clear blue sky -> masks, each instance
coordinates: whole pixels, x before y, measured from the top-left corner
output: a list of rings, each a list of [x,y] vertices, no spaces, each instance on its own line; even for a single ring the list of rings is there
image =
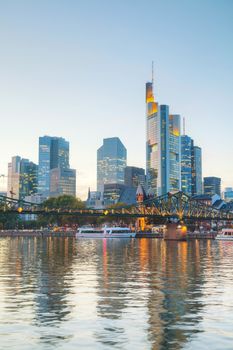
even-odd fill
[[[220,176],[223,180],[223,186],[233,186],[233,119],[231,102],[233,102],[233,0],[225,0],[49,0],[29,1],[19,0],[8,0],[0,2],[0,109],[1,123],[0,146],[0,173],[7,173],[7,163],[13,155],[18,155],[38,162],[38,137],[45,135],[63,136],[70,141],[71,166],[77,169],[77,191],[79,196],[85,198],[88,185],[95,190],[96,180],[96,150],[102,143],[104,137],[118,136],[128,149],[128,165],[145,166],[145,82],[151,79],[151,60],[155,61],[155,93],[160,104],[169,104],[171,113],[176,113],[186,118],[186,131],[203,150],[203,176]],[[5,185],[1,181],[0,188]]]

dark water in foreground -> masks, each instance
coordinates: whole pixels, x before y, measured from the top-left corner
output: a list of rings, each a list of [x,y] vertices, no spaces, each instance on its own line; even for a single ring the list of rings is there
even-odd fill
[[[0,238],[0,349],[140,349],[233,349],[233,242],[200,241],[186,242],[166,242],[154,239],[113,240],[76,240],[72,238]]]

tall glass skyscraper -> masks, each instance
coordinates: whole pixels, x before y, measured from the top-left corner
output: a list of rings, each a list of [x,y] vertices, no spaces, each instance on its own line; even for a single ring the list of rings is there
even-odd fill
[[[170,153],[169,146],[169,106],[165,105],[161,105],[160,108],[160,113],[161,135],[161,193],[159,194],[165,194],[170,191],[169,190],[170,186],[169,185],[170,163],[169,158]]]
[[[38,177],[38,165],[28,160],[23,158],[20,163],[20,171],[19,192],[19,199],[23,199],[27,196],[33,195],[33,194],[37,193]]]
[[[103,192],[104,188],[104,184],[124,184],[124,171],[126,166],[127,160],[127,151],[125,147],[121,141],[118,137],[113,137],[111,138],[107,138],[103,140],[103,144],[97,151],[97,191]]]
[[[197,146],[193,146],[193,170],[192,175],[193,173],[192,186],[192,195],[199,195],[203,193],[202,184],[202,150],[201,148]]]
[[[146,154],[146,164],[147,186],[148,192],[155,195],[160,195],[172,191],[179,191],[181,187],[180,160],[181,153],[180,136],[180,115],[169,115],[169,107],[165,105],[158,106],[154,99],[153,90],[153,84],[150,82],[146,84],[146,95],[147,117],[147,131]]]
[[[169,175],[169,191],[179,191],[181,188],[181,152],[180,131],[180,116],[178,115],[169,115],[169,160],[170,164]]]
[[[50,193],[50,181],[51,175],[50,173],[52,169],[69,169],[69,142],[63,138],[59,137],[44,136],[39,138],[39,156],[38,179],[38,192],[45,197],[49,197]]]
[[[161,160],[160,155],[160,123],[158,103],[155,100],[153,92],[153,82],[147,82],[146,85],[146,166],[147,188],[149,192],[155,195],[159,195],[160,175],[160,165],[161,167],[160,160]]]
[[[181,190],[185,193],[190,196],[192,196],[192,191],[193,185],[192,187],[193,175],[193,142],[192,138],[186,135],[182,135],[181,138]]]

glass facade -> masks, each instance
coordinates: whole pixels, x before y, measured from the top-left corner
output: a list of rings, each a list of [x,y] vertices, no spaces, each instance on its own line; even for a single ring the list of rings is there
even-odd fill
[[[72,169],[55,168],[50,170],[50,196],[52,197],[56,197],[62,195],[67,195],[76,196],[76,170]]]
[[[148,191],[149,191],[155,195],[158,195],[159,191],[160,171],[160,128],[159,111],[157,102],[155,102],[153,91],[153,82],[146,82],[146,125],[147,129],[146,142],[146,167],[147,187]]]
[[[202,186],[202,151],[200,147],[196,146],[194,146],[193,149],[193,168],[192,175],[193,173],[192,184],[192,195],[199,195],[203,193]]]
[[[161,138],[161,190],[160,194],[165,194],[170,191],[169,190],[169,175],[170,171],[169,170],[170,166],[169,157],[169,106],[165,105],[161,105],[160,108],[160,116]]]
[[[50,177],[50,160],[51,140],[52,138],[49,136],[39,137],[39,156],[38,177],[38,192],[42,195],[46,197],[50,196],[49,195]]]
[[[137,188],[140,183],[144,188],[145,186],[145,170],[142,168],[135,167],[131,166],[127,166],[125,169],[124,180],[125,185],[129,187],[133,187]]]
[[[127,151],[126,149],[118,137],[111,138],[107,138],[103,140],[103,144],[97,151],[97,191],[103,192],[105,184],[113,184],[111,183],[120,184],[124,184],[124,171],[126,166],[127,158]]]
[[[192,178],[193,180],[192,171],[193,151],[193,141],[190,137],[186,135],[182,135],[181,138],[181,190],[185,193],[190,196],[192,196]]]
[[[225,188],[224,196],[224,200],[227,202],[233,201],[233,188],[231,187],[227,187],[229,188]]]
[[[114,184],[105,184],[104,187],[103,198],[104,206],[107,207],[117,203],[119,200],[121,195],[125,188],[125,185],[121,184],[116,184],[116,183]]]
[[[169,170],[169,191],[179,191],[181,188],[181,153],[180,132],[180,116],[178,115],[169,115],[169,161],[170,165]]]
[[[215,177],[204,177],[204,194],[209,195],[211,196],[216,194],[220,196],[221,196],[221,178]]]
[[[64,139],[65,138],[47,136],[39,137],[39,156],[38,179],[38,191],[42,196],[48,197],[50,193],[50,170],[56,168],[69,169],[69,142]]]
[[[27,159],[21,159],[20,166],[20,171],[19,192],[19,199],[23,199],[27,196],[31,196],[37,192],[38,180],[38,166],[34,163],[30,161]]]

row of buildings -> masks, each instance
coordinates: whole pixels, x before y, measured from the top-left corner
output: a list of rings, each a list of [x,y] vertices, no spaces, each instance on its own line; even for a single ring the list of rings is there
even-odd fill
[[[192,137],[181,132],[181,119],[179,114],[170,114],[168,105],[159,105],[154,96],[153,82],[146,82],[146,170],[140,168],[127,166],[127,151],[120,139],[116,137],[104,139],[103,144],[97,151],[97,191],[89,191],[87,203],[90,207],[95,207],[105,206],[119,202],[126,202],[130,205],[136,198],[135,190],[139,184],[148,197],[163,195],[169,192],[182,191],[188,195],[209,202],[212,196],[221,197],[221,179],[216,177],[206,177],[202,180],[202,151],[200,147],[196,145]],[[226,189],[225,197],[228,201],[232,199],[231,188]]]
[[[44,136],[39,138],[39,154],[38,165],[27,159],[22,158],[19,156],[14,156],[8,166],[7,196],[16,199],[22,199],[39,202],[49,197],[56,197],[65,194],[76,196],[76,170],[70,168],[69,159],[69,142],[63,138],[59,137]]]
[[[102,145],[97,151],[97,191],[88,191],[87,205],[91,207],[100,208],[121,202],[128,204],[135,203],[137,187],[148,197],[163,195],[169,192],[182,191],[188,195],[208,201],[211,196],[217,195],[221,198],[221,179],[216,177],[206,177],[202,180],[202,149],[196,145],[192,137],[181,132],[181,119],[179,114],[171,114],[168,105],[159,105],[154,96],[153,81],[146,83],[146,169],[131,166],[127,166],[127,149],[118,137],[105,138]],[[12,198],[29,200],[40,201],[47,198],[66,194],[76,196],[76,170],[70,168],[69,159],[69,142],[61,137],[44,136],[39,138],[39,152],[38,165],[26,159],[15,156],[8,165],[8,182],[7,195]],[[233,188],[227,188],[225,198],[229,201],[233,199]]]

